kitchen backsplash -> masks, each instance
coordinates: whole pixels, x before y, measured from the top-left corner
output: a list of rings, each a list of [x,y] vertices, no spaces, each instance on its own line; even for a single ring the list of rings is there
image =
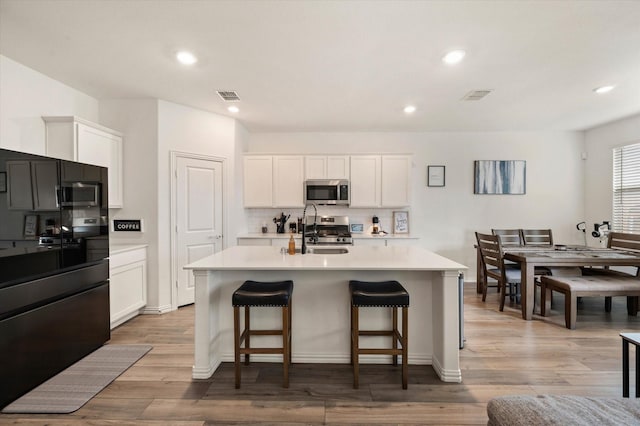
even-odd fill
[[[394,209],[351,209],[343,207],[318,206],[318,215],[342,216],[347,215],[351,224],[356,223],[363,224],[364,232],[369,234],[373,225],[372,220],[374,215],[378,217],[380,229],[392,234],[392,227],[391,227]],[[279,217],[283,212],[285,216],[290,215],[285,228],[288,232],[290,222],[296,223],[298,217],[303,217],[303,209],[289,208],[272,208],[268,209],[246,209],[247,227],[247,233],[260,233],[263,224],[266,224],[269,233],[276,233],[276,225],[273,221],[274,218]],[[314,214],[313,207],[307,207],[307,217]]]

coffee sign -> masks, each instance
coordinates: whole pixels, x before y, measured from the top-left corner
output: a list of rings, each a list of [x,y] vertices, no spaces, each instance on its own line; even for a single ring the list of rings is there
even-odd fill
[[[118,232],[142,232],[142,219],[133,219],[125,220],[121,219],[117,219],[113,221],[113,231]]]

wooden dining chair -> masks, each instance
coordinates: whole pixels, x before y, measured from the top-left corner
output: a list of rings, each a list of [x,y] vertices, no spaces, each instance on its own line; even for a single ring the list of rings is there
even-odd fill
[[[524,245],[521,229],[492,229],[492,234],[500,237],[501,245],[503,247],[508,246],[506,247],[520,246]],[[506,268],[517,267],[517,264],[509,260],[504,260]],[[510,297],[511,301],[516,297],[514,291]]]
[[[492,234],[500,237],[502,247],[503,246],[515,246],[524,245],[524,242],[522,238],[522,234],[520,229],[492,229]]]
[[[492,278],[497,281],[500,294],[500,306],[499,310],[503,312],[506,296],[515,295],[518,291],[519,285],[521,281],[521,273],[520,269],[512,268],[505,268],[501,243],[501,239],[498,235],[484,234],[476,232],[476,240],[481,254],[484,271],[485,280],[482,291],[482,301],[486,300],[488,278]],[[509,287],[509,291],[507,294],[507,287]]]
[[[553,237],[551,229],[522,229],[522,239],[525,245],[532,245],[553,246]]]

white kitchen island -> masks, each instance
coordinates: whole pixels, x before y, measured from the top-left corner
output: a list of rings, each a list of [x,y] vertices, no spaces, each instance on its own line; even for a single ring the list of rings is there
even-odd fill
[[[233,361],[233,312],[231,303],[232,293],[246,280],[266,281],[293,280],[292,311],[292,363],[350,363],[350,303],[348,283],[351,279],[370,281],[398,280],[410,293],[409,324],[409,364],[431,365],[442,380],[448,382],[461,382],[458,351],[459,339],[458,275],[467,267],[419,247],[389,247],[349,246],[347,254],[282,254],[279,247],[261,246],[235,246],[188,265],[184,269],[193,270],[195,278],[195,363],[193,367],[193,379],[209,378],[222,361]],[[252,327],[261,328],[277,328],[281,323],[281,311],[273,308],[252,308]],[[361,310],[361,329],[391,326],[390,310],[379,308]],[[282,344],[275,335],[252,340],[253,346],[265,346]],[[392,358],[381,356],[363,356],[361,362],[390,363]],[[389,345],[389,338],[378,337],[365,340],[366,346]],[[252,361],[282,361],[277,355],[253,355]]]

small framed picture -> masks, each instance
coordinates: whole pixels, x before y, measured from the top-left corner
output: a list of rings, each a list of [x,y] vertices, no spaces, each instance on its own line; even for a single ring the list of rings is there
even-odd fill
[[[427,186],[432,187],[445,187],[445,165],[431,165],[427,167]]]
[[[393,211],[393,234],[405,234],[409,233],[409,211]]]
[[[363,233],[364,228],[363,224],[359,223],[354,223],[350,224],[350,232],[353,233]]]
[[[7,191],[7,176],[6,172],[0,172],[0,193],[8,192]]]
[[[24,233],[25,239],[35,239],[38,231],[38,215],[26,215],[25,218]]]

